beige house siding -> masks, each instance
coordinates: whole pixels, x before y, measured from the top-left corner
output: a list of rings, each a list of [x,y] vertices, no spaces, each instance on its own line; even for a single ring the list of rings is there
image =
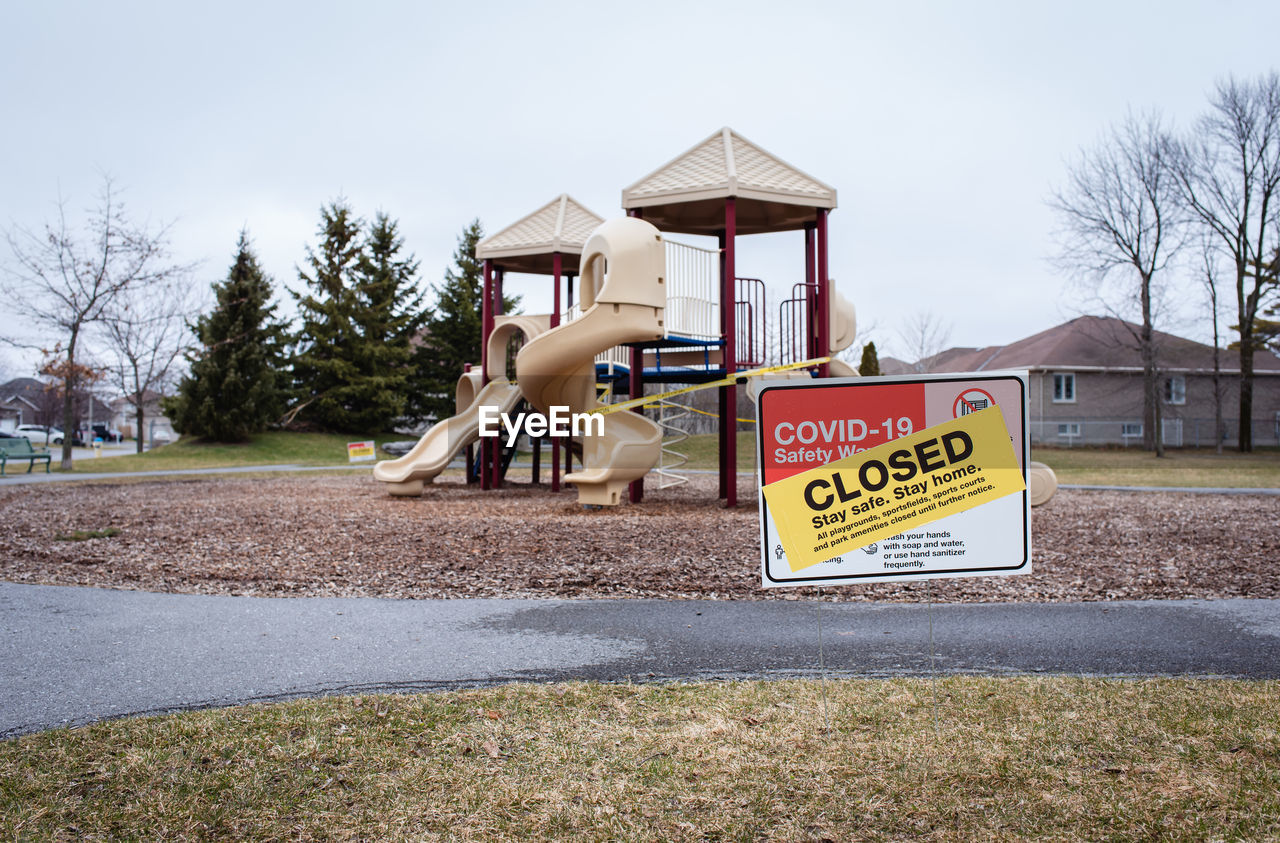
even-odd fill
[[[1029,401],[1033,443],[1049,446],[1096,445],[1102,444],[1141,445],[1143,437],[1130,427],[1126,436],[1126,425],[1143,425],[1143,381],[1141,371],[1088,372],[1062,367],[1045,370],[1031,370]],[[1212,447],[1214,443],[1214,390],[1212,373],[1174,371],[1161,374],[1161,405],[1165,443],[1171,446]],[[1269,373],[1254,376],[1253,443],[1258,446],[1280,446],[1280,375]],[[1239,376],[1233,373],[1222,375],[1222,403],[1226,446],[1236,445],[1238,429]],[[1075,375],[1075,401],[1054,402],[1054,373]],[[1185,379],[1185,403],[1173,405],[1164,400],[1164,381],[1172,376]]]

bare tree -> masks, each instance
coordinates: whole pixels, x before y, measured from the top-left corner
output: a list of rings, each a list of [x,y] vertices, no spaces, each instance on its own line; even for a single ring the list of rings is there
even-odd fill
[[[0,290],[7,294],[12,313],[34,328],[49,330],[58,337],[64,364],[59,370],[62,380],[64,437],[61,464],[65,470],[72,466],[72,433],[76,424],[74,401],[82,368],[79,361],[86,328],[100,322],[111,302],[129,288],[147,287],[180,274],[187,269],[167,262],[167,226],[154,231],[130,222],[111,178],[104,177],[97,206],[91,211],[82,231],[76,231],[67,219],[65,200],[59,199],[57,217],[37,231],[18,226],[5,233],[15,264],[6,268]]]
[[[911,361],[916,373],[933,372],[936,358],[946,347],[951,335],[952,325],[944,322],[931,310],[920,310],[906,317],[897,333],[905,348],[904,359]]]
[[[145,444],[145,418],[147,401],[163,392],[170,384],[179,356],[186,350],[187,324],[197,311],[194,288],[185,277],[174,276],[152,285],[125,290],[110,303],[103,315],[103,328],[111,359],[107,369],[109,378],[135,412],[137,424],[136,449],[142,454]]]
[[[1057,264],[1092,286],[1098,300],[1111,311],[1117,309],[1109,285],[1113,278],[1120,278],[1119,310],[1135,304],[1142,320],[1133,338],[1143,364],[1144,447],[1163,457],[1159,371],[1159,351],[1154,329],[1158,278],[1179,249],[1183,230],[1176,179],[1169,168],[1170,139],[1159,114],[1128,114],[1121,124],[1112,127],[1092,149],[1083,150],[1077,160],[1068,165],[1067,186],[1053,193],[1049,203],[1062,222]]]
[[[1221,366],[1221,345],[1219,310],[1219,282],[1218,253],[1214,240],[1205,232],[1200,241],[1200,270],[1205,293],[1209,302],[1213,336],[1213,375],[1212,380],[1215,417],[1215,448],[1217,453],[1222,454],[1225,429],[1223,409],[1223,390]]]
[[[1259,345],[1256,333],[1259,308],[1276,284],[1276,278],[1258,270],[1280,236],[1280,74],[1272,72],[1253,81],[1237,81],[1233,76],[1218,84],[1210,98],[1210,110],[1198,121],[1193,136],[1179,144],[1175,170],[1183,200],[1203,227],[1215,237],[1234,266],[1235,291],[1240,372],[1238,446],[1241,452],[1253,451],[1252,433],[1254,356]]]

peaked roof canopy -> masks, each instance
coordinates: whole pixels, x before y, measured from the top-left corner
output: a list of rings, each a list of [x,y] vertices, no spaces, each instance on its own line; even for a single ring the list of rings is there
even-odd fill
[[[476,247],[476,259],[490,260],[499,268],[510,271],[552,275],[554,252],[562,254],[562,270],[567,273],[578,273],[579,258],[588,236],[604,220],[564,193],[549,203],[509,226],[479,242]]]
[[[724,198],[736,197],[736,226],[739,233],[747,234],[798,229],[815,220],[815,210],[836,208],[836,191],[725,127],[622,191],[623,209],[642,209],[643,218],[664,230],[698,234],[714,234],[724,228]]]

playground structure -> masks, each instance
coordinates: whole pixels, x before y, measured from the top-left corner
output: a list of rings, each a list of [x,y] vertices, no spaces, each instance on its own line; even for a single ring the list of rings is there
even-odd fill
[[[606,222],[565,194],[477,244],[476,257],[484,263],[481,363],[459,377],[455,416],[435,424],[405,457],[376,464],[373,475],[394,495],[416,495],[463,450],[469,477],[486,489],[500,487],[514,451],[496,437],[479,437],[479,407],[492,405],[509,414],[525,404],[544,414],[553,406],[605,413],[605,434],[574,441],[551,439],[551,491],[560,491],[562,451],[565,482],[577,486],[580,503],[605,507],[643,499],[645,476],[663,460],[663,428],[642,415],[645,405],[672,405],[646,395],[646,384],[717,389],[719,449],[719,496],[729,507],[736,506],[737,388],[763,369],[776,376],[851,376],[857,371],[832,356],[852,344],[856,330],[854,309],[829,280],[827,216],[836,206],[836,191],[725,128],[623,190],[621,202],[629,217]],[[778,307],[776,332],[770,330],[765,282],[736,274],[736,237],[779,231],[803,232],[804,275]],[[503,316],[503,277],[509,272],[552,276],[553,313],[537,316]],[[719,248],[707,249],[664,238],[665,232],[714,236]],[[600,404],[598,392],[630,398],[621,406]],[[507,367],[511,341],[522,341],[512,374]],[[534,447],[534,477],[538,477],[541,443]],[[659,473],[663,486],[675,481],[669,468]],[[574,303],[574,278],[580,278],[580,302]],[[571,470],[575,450],[582,469]]]

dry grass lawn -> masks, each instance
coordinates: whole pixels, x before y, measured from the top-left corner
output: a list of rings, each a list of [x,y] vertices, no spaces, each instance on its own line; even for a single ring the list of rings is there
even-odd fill
[[[830,731],[824,731],[820,684],[800,681],[656,686],[514,686],[432,695],[324,699],[124,721],[28,736],[0,744],[0,837],[7,839],[530,839],[661,840],[740,839],[1275,839],[1280,833],[1280,684],[1200,680],[998,679],[969,677],[939,680],[937,731],[928,680],[851,680],[828,683]]]

